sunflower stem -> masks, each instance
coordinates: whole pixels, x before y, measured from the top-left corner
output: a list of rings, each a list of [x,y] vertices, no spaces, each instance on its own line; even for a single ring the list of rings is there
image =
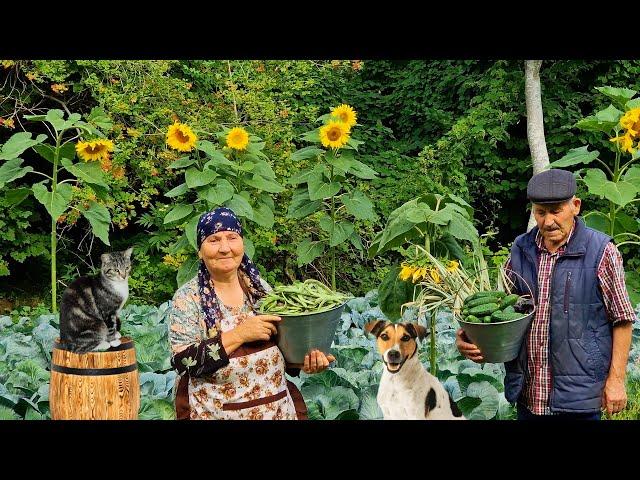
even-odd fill
[[[437,372],[436,353],[436,319],[438,310],[437,308],[432,311],[430,323],[430,373],[435,376]]]
[[[57,313],[57,286],[56,263],[57,238],[56,231],[57,219],[52,214],[51,221],[51,277],[52,299],[52,313]],[[55,198],[57,184],[58,164],[61,145],[62,133],[61,131],[56,138],[56,147],[54,157],[53,171],[51,193],[52,191],[52,199]]]
[[[231,88],[232,95],[233,99],[234,111],[237,123],[238,121],[239,123],[239,117],[237,107],[235,92],[235,88]],[[231,65],[229,60],[227,60],[228,70],[230,81],[232,87],[234,86],[233,83]]]
[[[336,248],[334,246],[331,250],[331,268],[332,290],[336,292],[335,264],[335,258],[336,254],[335,252]],[[331,218],[333,226],[333,231],[335,231],[335,216],[336,212],[335,205],[335,194],[331,198]],[[333,167],[332,165],[330,170],[331,174],[331,182],[333,179]],[[331,244],[331,236],[329,239],[329,244]]]

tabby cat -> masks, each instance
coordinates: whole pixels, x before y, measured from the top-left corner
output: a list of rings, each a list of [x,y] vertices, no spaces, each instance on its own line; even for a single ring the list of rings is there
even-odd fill
[[[60,305],[60,335],[62,348],[78,353],[82,353],[90,351],[101,351],[120,345],[121,341],[119,312],[129,295],[128,280],[131,269],[131,255],[133,247],[124,251],[101,254],[102,265],[100,274],[96,276],[83,276],[73,281],[64,292]]]

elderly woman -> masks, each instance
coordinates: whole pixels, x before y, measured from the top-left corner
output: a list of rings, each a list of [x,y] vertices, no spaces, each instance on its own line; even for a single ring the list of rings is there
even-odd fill
[[[197,241],[201,260],[198,275],[178,289],[173,299],[169,320],[169,336],[172,352],[172,366],[180,373],[175,386],[177,419],[306,419],[306,407],[300,393],[293,383],[286,380],[285,372],[297,376],[299,369],[287,368],[284,357],[271,337],[277,332],[275,324],[281,320],[278,316],[255,314],[253,305],[271,289],[260,277],[257,269],[245,254],[241,226],[233,212],[226,208],[219,208],[202,215],[197,226]],[[307,373],[316,373],[325,370],[334,357],[315,350],[305,356],[303,370]]]

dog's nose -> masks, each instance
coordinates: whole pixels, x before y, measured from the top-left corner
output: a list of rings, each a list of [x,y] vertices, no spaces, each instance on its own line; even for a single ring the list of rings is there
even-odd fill
[[[388,361],[393,363],[397,363],[401,360],[401,355],[399,351],[395,350],[390,350],[388,353]]]

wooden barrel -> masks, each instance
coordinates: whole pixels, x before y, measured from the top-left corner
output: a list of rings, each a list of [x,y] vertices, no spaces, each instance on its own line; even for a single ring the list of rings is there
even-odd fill
[[[79,354],[62,349],[60,343],[56,341],[53,348],[49,397],[50,410],[52,419],[66,419],[89,420],[107,419],[118,420],[137,419],[140,403],[140,388],[136,357],[133,340],[122,336],[120,345],[103,352],[91,352]]]

